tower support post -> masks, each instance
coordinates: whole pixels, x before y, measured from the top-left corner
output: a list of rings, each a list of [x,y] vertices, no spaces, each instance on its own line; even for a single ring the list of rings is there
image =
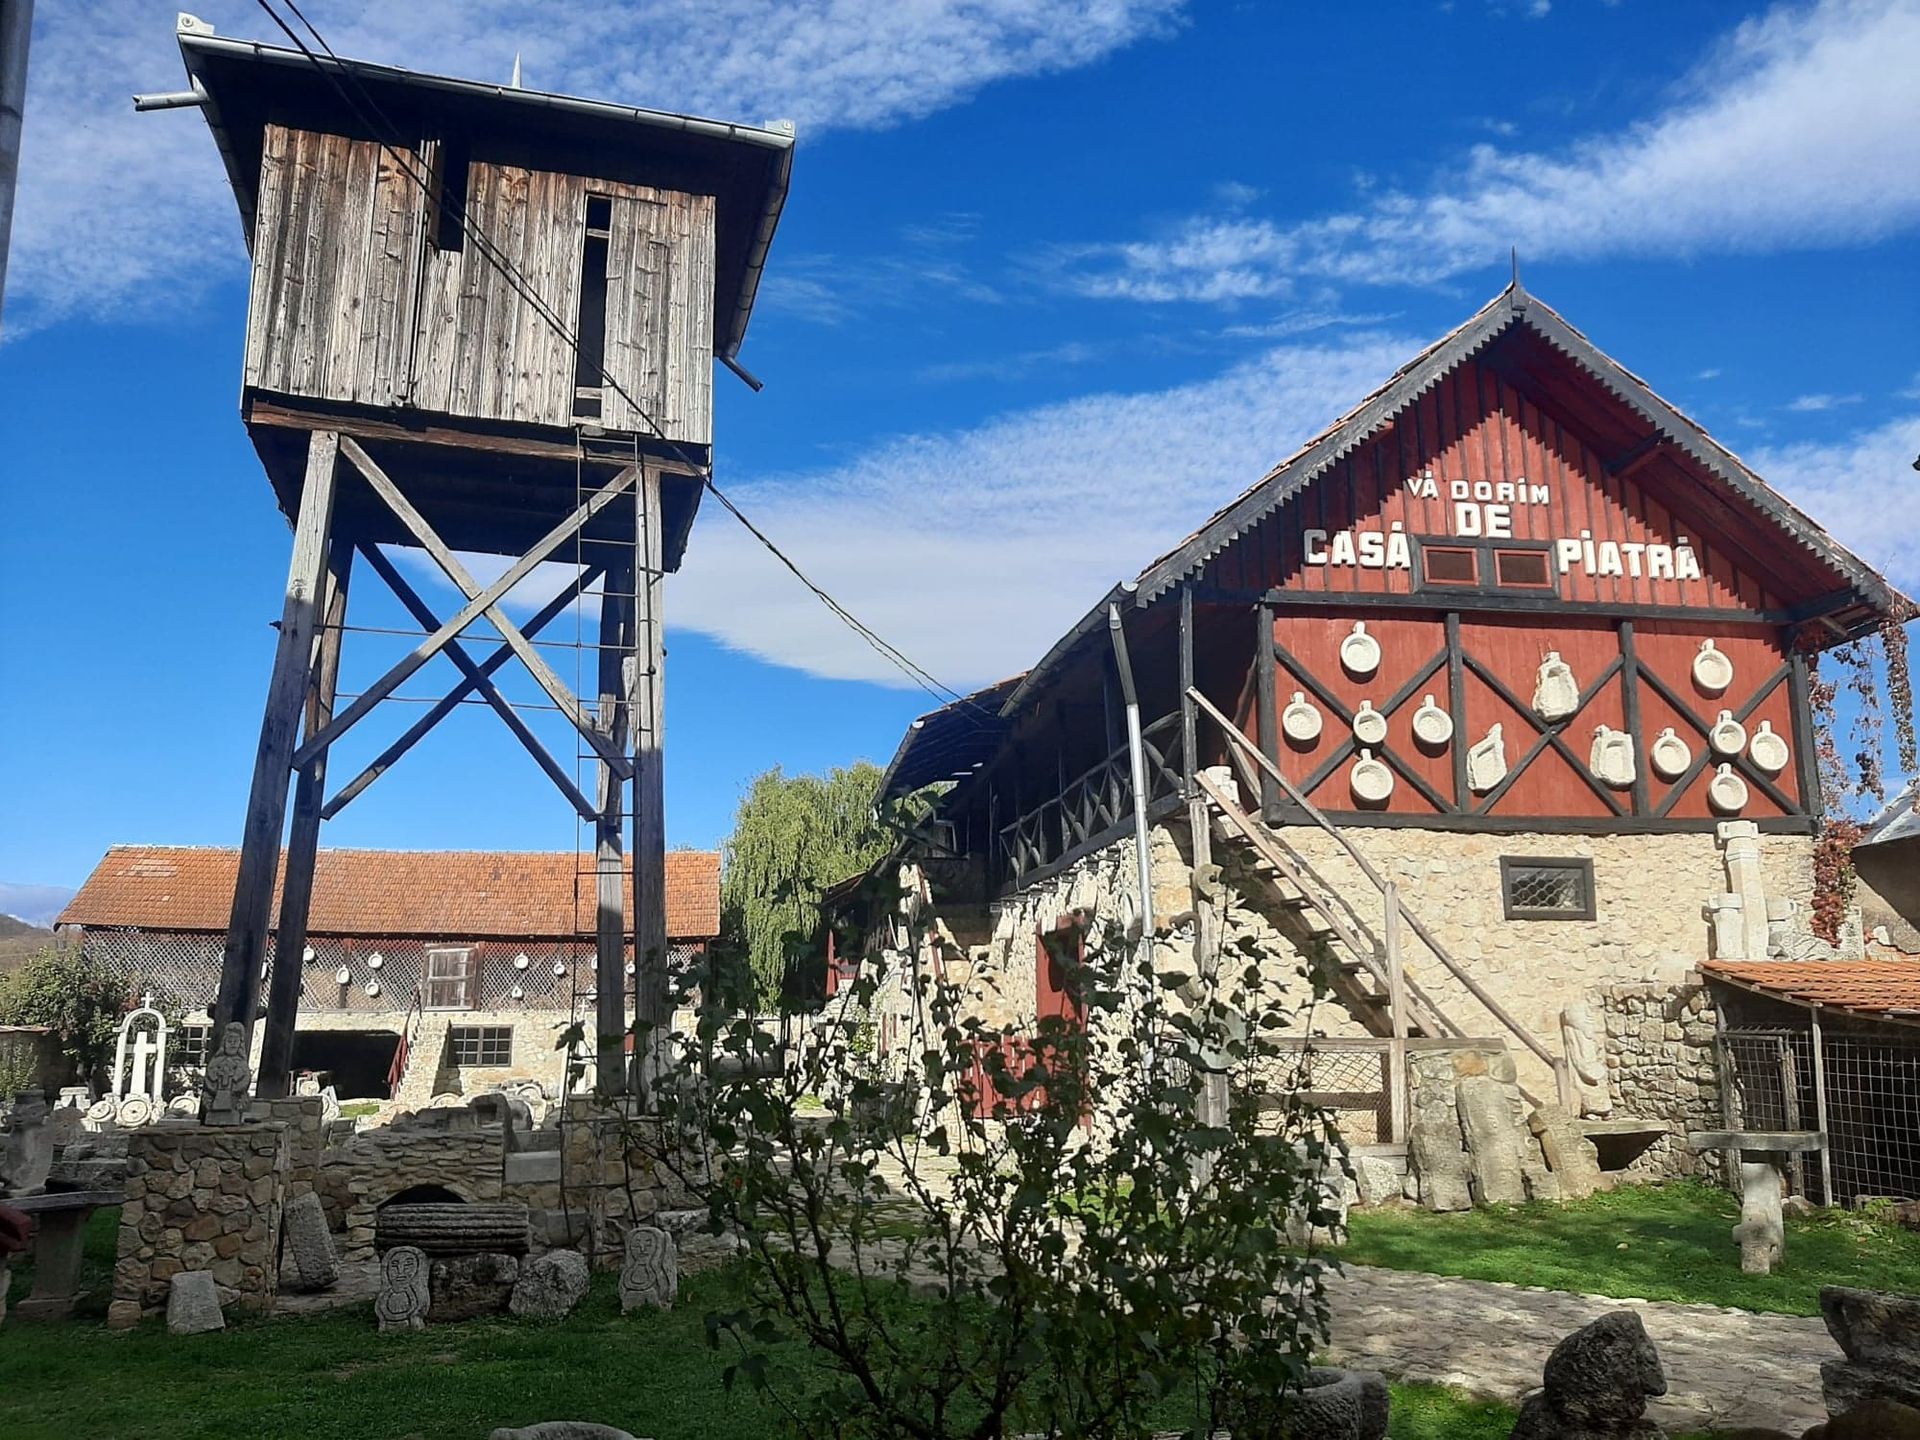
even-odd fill
[[[634,763],[632,827],[635,915],[635,1060],[638,1091],[644,1098],[666,1063],[666,1039],[671,1023],[666,915],[664,796],[664,564],[660,469],[648,462],[636,490],[635,627],[630,693]]]
[[[337,431],[316,430],[310,434],[306,468],[273,666],[256,754],[218,992],[212,1014],[215,1041],[229,1024],[238,1023],[250,1034],[257,1008],[295,744],[312,673],[314,640],[325,583],[339,447]]]
[[[604,759],[596,763],[596,986],[595,1023],[596,1087],[605,1094],[622,1094],[629,1090],[625,1048],[628,1025],[625,1001],[628,985],[625,968],[628,930],[625,909],[625,866],[623,854],[625,783]],[[598,640],[598,692],[596,722],[601,734],[624,754],[631,734],[631,712],[627,676],[632,667],[634,588],[631,565],[618,563],[608,568],[604,579]]]
[[[277,959],[271,973],[264,1035],[255,1089],[261,1097],[280,1098],[290,1093],[293,1042],[303,984],[304,961],[325,792],[328,752],[324,752],[297,771],[276,937]],[[304,734],[312,736],[330,721],[335,703],[354,548],[350,540],[335,533],[328,542],[324,597],[305,708]]]

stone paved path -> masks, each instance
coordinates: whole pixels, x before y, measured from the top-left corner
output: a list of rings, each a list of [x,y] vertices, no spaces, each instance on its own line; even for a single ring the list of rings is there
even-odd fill
[[[1343,1363],[1380,1370],[1397,1379],[1442,1383],[1510,1403],[1539,1384],[1545,1357],[1561,1338],[1612,1308],[1637,1308],[1661,1356],[1668,1380],[1668,1394],[1648,1412],[1674,1433],[1713,1426],[1769,1426],[1795,1435],[1824,1418],[1818,1364],[1841,1355],[1820,1319],[1758,1314],[1709,1306],[1616,1299],[1360,1266],[1347,1266],[1342,1277],[1328,1277],[1333,1319],[1332,1353]]]

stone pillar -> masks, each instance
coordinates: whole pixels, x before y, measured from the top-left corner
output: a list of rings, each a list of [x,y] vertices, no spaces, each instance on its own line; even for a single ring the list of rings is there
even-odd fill
[[[126,1188],[108,1327],[124,1329],[165,1310],[172,1276],[186,1270],[211,1271],[222,1305],[269,1313],[277,1293],[280,1227],[289,1166],[290,1138],[284,1123],[229,1126],[167,1125],[144,1128],[129,1136]]]
[[[1730,892],[1741,897],[1740,918],[1742,959],[1763,960],[1767,957],[1768,932],[1768,904],[1761,860],[1761,849],[1757,823],[1750,821],[1723,821],[1718,824],[1717,833],[1722,844]]]
[[[1759,1160],[1743,1157],[1741,1165],[1742,1201],[1741,1219],[1733,1229],[1733,1239],[1741,1246],[1741,1270],[1748,1275],[1766,1275],[1783,1256],[1784,1246],[1783,1207],[1783,1181],[1779,1167],[1769,1157]]]

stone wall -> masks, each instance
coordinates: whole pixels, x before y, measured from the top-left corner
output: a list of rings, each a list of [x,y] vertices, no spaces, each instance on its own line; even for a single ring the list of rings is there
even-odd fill
[[[1710,992],[1703,984],[1693,983],[1674,988],[1658,986],[1615,986],[1601,990],[1599,1011],[1605,1023],[1608,1076],[1616,1114],[1667,1122],[1671,1133],[1660,1137],[1626,1166],[1627,1174],[1641,1178],[1684,1176],[1719,1177],[1720,1156],[1695,1154],[1683,1141],[1686,1131],[1721,1127],[1721,1103],[1714,1045],[1715,1015]]]
[[[442,1109],[362,1132],[323,1153],[317,1186],[330,1228],[340,1236],[342,1257],[350,1262],[373,1258],[374,1220],[379,1207],[407,1190],[424,1185],[441,1187],[469,1203],[501,1200],[505,1134],[499,1126],[481,1127],[474,1112],[463,1109]]]
[[[208,1127],[195,1124],[159,1124],[130,1133],[128,1144],[126,1199],[122,1209],[108,1326],[123,1329],[165,1309],[171,1275],[184,1270],[211,1271],[224,1305],[264,1312],[271,1310],[277,1290],[280,1216],[286,1195],[291,1140],[284,1124],[265,1123],[227,1127]]]
[[[289,1159],[286,1195],[291,1200],[316,1188],[327,1138],[323,1099],[316,1095],[271,1099],[254,1098],[249,1101],[248,1120],[284,1124],[287,1130],[289,1143]]]
[[[1706,903],[1729,887],[1720,841],[1713,833],[1622,835],[1465,834],[1414,829],[1355,829],[1348,836],[1461,965],[1554,1053],[1561,1052],[1560,1012],[1574,1000],[1596,1005],[1610,987],[1679,987],[1713,953]],[[1023,1023],[1035,1013],[1036,928],[1053,929],[1061,915],[1083,911],[1097,929],[1110,919],[1125,925],[1138,916],[1134,844],[1128,838],[1086,857],[1057,875],[995,902],[992,939],[968,956],[984,1012],[997,1023]],[[1576,857],[1593,861],[1596,915],[1592,920],[1508,920],[1503,912],[1501,856]],[[1247,938],[1288,970],[1301,962],[1302,946],[1285,913],[1268,903],[1247,870],[1244,848],[1215,840],[1215,857],[1226,870],[1228,905],[1222,922],[1225,943]],[[1523,1085],[1539,1095],[1554,1094],[1551,1069],[1517,1042],[1416,937],[1404,934],[1407,971],[1466,1032],[1512,1042]],[[1190,965],[1192,937],[1188,831],[1182,818],[1153,828],[1152,875],[1158,943],[1170,961]],[[1277,832],[1332,892],[1345,898],[1358,924],[1377,937],[1382,923],[1380,894],[1333,838],[1310,826]],[[1758,836],[1760,864],[1769,894],[1805,901],[1811,893],[1812,841],[1805,836]],[[1366,1033],[1341,1007],[1324,1004],[1311,1020],[1314,1033],[1339,1036]]]

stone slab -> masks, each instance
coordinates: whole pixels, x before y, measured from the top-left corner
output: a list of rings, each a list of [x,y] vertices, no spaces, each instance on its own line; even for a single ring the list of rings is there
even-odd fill
[[[224,1321],[215,1278],[210,1271],[180,1271],[170,1278],[166,1318],[167,1329],[172,1334],[189,1335],[224,1329]]]

